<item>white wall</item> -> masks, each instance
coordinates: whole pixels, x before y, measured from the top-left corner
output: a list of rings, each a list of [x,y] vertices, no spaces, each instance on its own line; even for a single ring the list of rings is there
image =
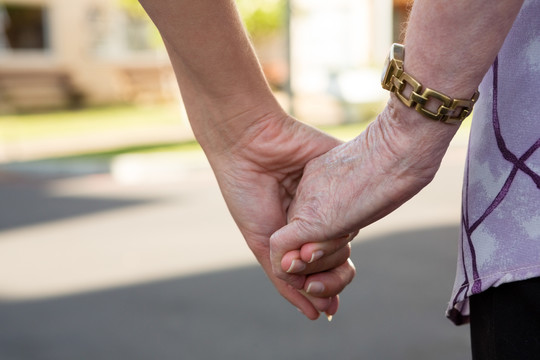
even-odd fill
[[[344,96],[343,91],[350,93],[358,101],[362,101],[363,96],[374,97],[383,96],[380,90],[379,76],[385,56],[392,41],[392,0],[291,0],[292,15],[291,26],[291,83],[292,89],[298,100],[310,95]],[[359,81],[357,86],[350,86],[354,81]],[[349,88],[344,90],[343,86]]]

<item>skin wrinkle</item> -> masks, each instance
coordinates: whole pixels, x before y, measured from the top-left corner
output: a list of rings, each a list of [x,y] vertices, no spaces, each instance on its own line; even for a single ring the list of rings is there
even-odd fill
[[[332,203],[336,205],[331,210],[331,219],[340,219],[339,213],[340,214],[352,207],[355,200],[361,197],[362,193],[367,189],[364,187],[358,187],[345,184],[355,184],[356,182],[354,178],[355,170],[358,166],[361,153],[353,153],[342,160],[341,164],[346,165],[346,167],[341,167],[345,172],[345,177],[333,178],[329,172],[327,175],[331,180],[333,185],[336,190],[333,194]],[[339,189],[344,187],[347,186],[350,192],[350,196],[343,198],[343,201],[340,201],[339,193]],[[338,233],[340,228],[343,234],[347,234],[357,229],[350,229],[347,227],[343,225],[338,227]],[[344,148],[343,151],[347,151]]]
[[[327,224],[334,219],[339,220],[334,222],[336,236],[326,234],[326,238],[329,240],[333,238],[339,238],[348,233],[349,231],[341,224],[339,215],[343,209],[347,208],[350,204],[345,204],[341,201],[339,197],[340,191],[345,185],[340,181],[344,179],[339,179],[331,178],[330,187],[333,191],[331,191],[330,195],[331,203],[334,205],[330,209],[329,215],[322,214],[321,217],[323,223]],[[344,201],[347,202],[347,197]],[[351,164],[349,162],[349,167]]]
[[[209,155],[209,161],[216,157],[216,162],[230,161],[231,163],[235,163],[234,158],[241,157],[245,157],[262,172],[274,169],[281,164],[275,159],[269,159],[265,159],[265,164],[261,164],[257,161],[262,153],[267,158],[274,152],[272,147],[274,143],[280,143],[283,136],[283,123],[289,122],[287,114],[276,114],[270,112],[264,113],[252,122],[251,126],[245,128],[240,134],[236,133],[231,136],[222,137],[229,132],[225,131],[221,132],[221,142],[226,142],[221,151],[214,149]],[[250,114],[258,112],[258,109],[251,109],[244,113],[244,117],[251,119],[255,117]],[[228,122],[241,121],[240,116],[223,121],[225,127]]]
[[[365,147],[368,149],[379,149],[377,154],[379,157],[383,156],[393,164],[400,164],[403,157],[403,151],[397,148],[397,145],[401,139],[399,136],[396,136],[396,132],[394,127],[388,126],[388,122],[385,119],[385,112],[383,112],[372,125],[368,127],[363,135],[365,139]],[[388,171],[380,167],[377,168],[385,173]],[[382,164],[384,161],[377,161],[378,164]]]
[[[237,142],[237,148],[239,148],[245,158],[254,160],[254,162],[258,160],[259,166],[261,171],[266,171],[279,170],[283,177],[277,180],[281,181],[292,174],[296,175],[303,170],[296,167],[284,167],[280,154],[281,149],[275,148],[283,146],[287,147],[289,153],[294,154],[292,156],[303,160],[308,155],[302,144],[291,140],[289,133],[304,132],[298,126],[299,123],[293,119],[285,115],[283,120],[271,116],[259,123],[259,129],[251,136],[252,138],[246,143]],[[313,135],[307,133],[304,136],[308,142]],[[259,161],[261,157],[265,158],[264,162]],[[335,144],[339,144],[339,140],[334,140]],[[289,127],[291,131],[283,131]]]
[[[319,206],[313,206],[317,211],[318,217],[321,218],[321,223],[329,223],[333,219],[339,219],[338,214],[345,209],[349,208],[351,199],[355,197],[355,193],[351,194],[353,196],[342,199],[338,196],[344,187],[351,183],[349,178],[356,166],[358,161],[358,154],[347,154],[346,156],[342,155],[347,152],[345,147],[338,147],[333,155],[324,159],[322,164],[318,165],[325,171],[321,175],[328,179],[329,184],[326,189],[322,189],[317,195],[313,195],[314,198],[324,198],[327,194],[331,197],[329,202],[333,205],[329,208],[327,204],[321,204]],[[338,238],[351,232],[343,226],[335,225],[339,223],[334,221],[334,225],[342,230],[342,234],[337,235]],[[345,178],[333,176],[336,169],[345,169]],[[326,215],[320,210],[325,209],[330,213]],[[310,163],[305,169],[310,172]],[[332,235],[327,235],[326,238],[331,239]]]
[[[377,185],[390,190],[383,194],[388,197],[386,202],[389,204],[396,203],[400,203],[412,196],[409,191],[403,191],[400,189],[397,191],[390,191],[399,183],[412,184],[411,189],[422,188],[426,181],[421,177],[409,174],[411,168],[404,165],[404,158],[403,154],[407,154],[407,150],[397,152],[394,139],[401,139],[396,135],[395,129],[388,126],[384,120],[385,113],[383,113],[372,127],[370,132],[366,134],[366,146],[370,149],[376,149],[376,159],[381,159],[381,157],[388,160],[378,161],[372,165],[376,170],[375,176],[381,178],[382,184],[373,184],[376,192]],[[376,219],[382,217],[380,212],[373,217]],[[385,166],[382,164],[390,164]],[[413,191],[414,194],[418,191]]]
[[[324,206],[320,201],[321,197],[316,193],[309,193],[306,198],[305,204],[300,212],[295,212],[295,216],[291,217],[289,222],[297,222],[297,224],[301,233],[310,233],[314,228],[316,232],[321,232],[324,227],[324,223],[319,215],[320,215],[320,209]]]
[[[299,171],[294,174],[288,173],[284,180],[279,181],[280,189],[280,194],[283,198],[287,200],[284,210],[287,212],[289,207],[296,192],[297,187],[302,175],[302,171]]]
[[[230,153],[243,153],[248,159],[257,157],[258,155],[266,152],[266,155],[272,154],[271,150],[267,152],[267,148],[271,149],[271,143],[279,142],[279,138],[283,136],[281,133],[283,123],[287,117],[284,113],[281,119],[277,118],[271,113],[267,113],[253,123],[256,125],[248,127],[245,132],[241,133],[240,136],[234,139],[230,149]],[[276,162],[271,159],[268,162],[274,166]],[[238,121],[238,118],[232,119],[229,121]],[[268,170],[264,168],[260,170]]]
[[[393,97],[387,108],[389,113],[384,112],[381,115],[381,129],[382,134],[381,138],[385,143],[385,148],[393,154],[397,159],[396,165],[404,172],[418,172],[413,175],[421,178],[432,179],[438,169],[443,156],[452,138],[459,128],[458,126],[440,123],[422,118],[418,118],[417,114],[414,110],[405,107]],[[423,127],[416,126],[411,129],[406,119],[414,116],[413,121]],[[434,138],[439,139],[439,141],[430,141]],[[434,162],[433,159],[439,159],[439,161]]]

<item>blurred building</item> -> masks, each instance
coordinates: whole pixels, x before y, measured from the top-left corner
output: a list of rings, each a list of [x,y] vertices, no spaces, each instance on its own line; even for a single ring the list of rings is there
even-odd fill
[[[163,100],[177,98],[178,92],[166,53],[152,24],[145,18],[123,6],[121,0],[0,0],[0,112],[45,108],[74,107],[84,104]],[[384,97],[378,82],[380,68],[391,42],[399,37],[410,0],[289,0],[290,12],[290,37],[282,33],[266,44],[255,41],[266,73],[276,89],[290,89],[295,98],[292,105],[308,121],[320,122],[317,118],[357,118],[365,105],[381,102]],[[290,84],[285,84],[288,72],[291,76]]]
[[[388,96],[380,87],[380,72],[389,48],[394,39],[394,11],[401,11],[401,2],[390,0],[293,0],[291,4],[291,92],[295,95],[292,107],[298,118],[311,122],[323,123],[339,121],[354,121],[371,119],[382,107]]]
[[[117,1],[107,0],[7,0],[0,3],[0,107],[9,111],[18,110],[79,106],[83,103],[88,104],[166,99],[176,95],[173,75],[165,51],[156,42],[154,30],[146,19],[130,12]]]

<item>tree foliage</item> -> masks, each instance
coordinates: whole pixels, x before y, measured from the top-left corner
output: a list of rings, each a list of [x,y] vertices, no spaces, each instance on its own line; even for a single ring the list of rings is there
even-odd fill
[[[281,29],[284,25],[286,10],[286,0],[236,0],[238,8],[248,31],[252,37],[262,37],[270,35]]]
[[[286,0],[235,0],[240,13],[247,29],[251,36],[255,38],[268,36],[280,30],[284,25],[286,6]],[[124,8],[131,16],[138,17],[146,16],[138,0],[117,0],[122,8]]]
[[[122,8],[126,11],[127,11],[130,16],[139,17],[145,17],[146,15],[145,11],[144,10],[140,4],[138,0],[117,0],[121,8]]]

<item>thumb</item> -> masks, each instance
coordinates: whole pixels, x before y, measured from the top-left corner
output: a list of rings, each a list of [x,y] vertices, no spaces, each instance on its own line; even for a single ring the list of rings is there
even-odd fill
[[[309,226],[302,220],[298,219],[292,221],[288,224],[274,233],[270,238],[270,257],[274,274],[280,278],[289,282],[293,273],[301,272],[308,265],[300,258],[300,250],[304,244],[315,242],[320,242],[325,240],[324,233],[315,226]]]

